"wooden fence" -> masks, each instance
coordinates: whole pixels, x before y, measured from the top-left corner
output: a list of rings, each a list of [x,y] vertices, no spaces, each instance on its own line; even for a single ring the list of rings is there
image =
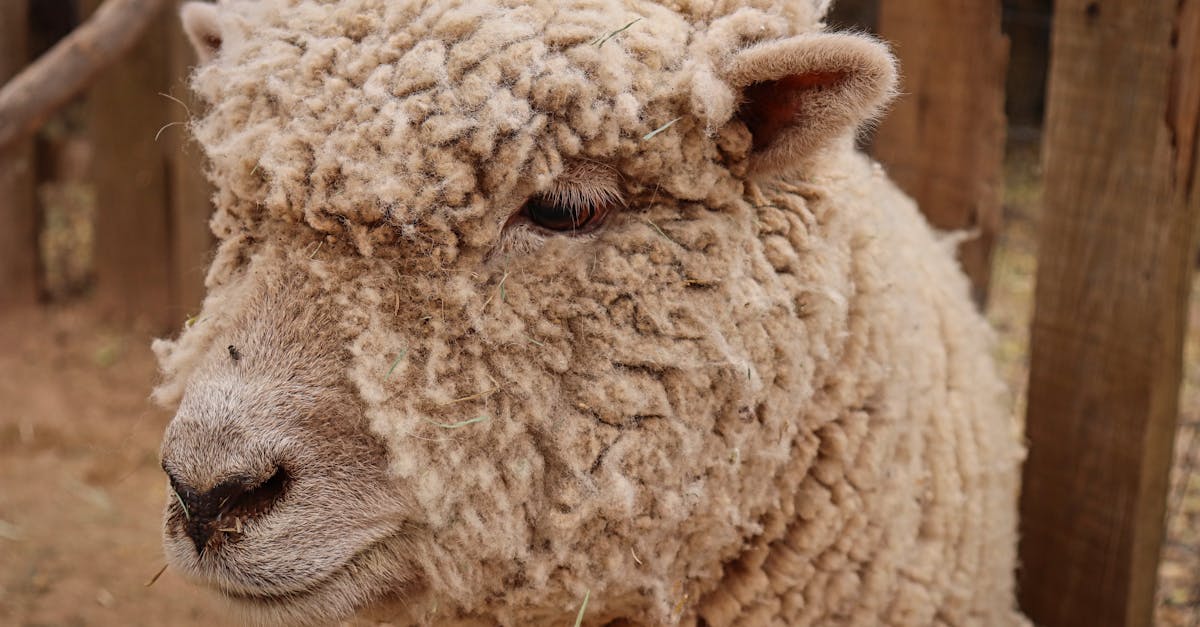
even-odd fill
[[[117,322],[139,322],[160,333],[176,327],[196,310],[203,295],[203,277],[213,243],[206,224],[211,211],[209,187],[203,177],[200,149],[189,141],[183,123],[199,105],[192,100],[185,79],[195,56],[183,37],[175,11],[162,11],[130,52],[96,78],[80,103],[86,143],[90,145],[90,166],[85,174],[99,218],[95,220],[92,287],[91,294],[102,314]],[[58,145],[44,136],[22,141],[0,153],[0,277],[5,287],[0,292],[0,308],[32,304],[45,298],[38,245],[39,185],[72,175],[55,168]],[[101,4],[101,0],[3,0],[0,4],[0,78],[7,79],[39,51],[33,40],[46,37],[53,26],[38,21],[38,15],[75,16],[74,23],[85,19]]]
[[[1162,538],[1167,473],[1176,423],[1184,325],[1200,215],[1200,0],[1058,0],[1055,9],[1043,148],[1046,184],[1032,341],[1027,430],[1030,451],[1021,499],[1020,600],[1035,623],[1051,626],[1150,625],[1155,575]],[[977,233],[960,251],[980,303],[986,299],[992,243],[1000,225],[1005,91],[1011,117],[1027,127],[1040,119],[1046,67],[1050,0],[842,0],[834,19],[875,30],[892,43],[904,70],[903,96],[874,138],[872,150],[898,182],[917,198],[935,225]],[[146,319],[161,330],[174,327],[197,306],[211,241],[204,225],[210,210],[196,152],[180,129],[162,126],[186,119],[185,107],[193,107],[182,81],[191,58],[172,16],[163,16],[135,51],[99,79],[87,96],[89,138],[95,149],[91,176],[97,208],[95,297],[115,316]],[[0,151],[0,308],[38,299],[37,199],[33,189],[39,147],[30,139]],[[0,80],[14,75],[29,55],[26,27],[32,2],[72,4],[69,0],[6,0],[0,4]],[[1005,73],[1010,57],[1020,71]],[[82,0],[85,13],[98,0]]]

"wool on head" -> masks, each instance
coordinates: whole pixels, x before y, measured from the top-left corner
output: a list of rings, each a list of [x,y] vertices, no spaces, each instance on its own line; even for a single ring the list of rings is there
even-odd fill
[[[268,217],[304,222],[321,232],[349,236],[362,253],[398,241],[397,234],[413,228],[487,232],[504,220],[494,203],[536,189],[560,173],[565,159],[600,156],[635,178],[656,181],[666,193],[695,200],[730,191],[715,188],[720,177],[717,149],[699,138],[730,119],[737,95],[714,75],[729,54],[755,43],[817,29],[819,20],[808,3],[681,3],[677,5],[609,0],[562,2],[439,3],[354,0],[336,2],[226,2],[220,15],[221,54],[197,73],[193,85],[214,108],[194,128],[206,148],[224,208],[242,221]],[[675,119],[672,133],[641,138]]]
[[[636,619],[651,624],[1017,624],[1012,591],[1016,465],[1022,456],[987,349],[990,333],[967,299],[965,280],[912,203],[852,146],[857,127],[877,114],[894,90],[894,67],[878,42],[820,34],[826,2],[578,0],[556,1],[226,0],[213,20],[220,37],[192,37],[213,52],[192,78],[209,111],[193,124],[217,188],[213,229],[221,240],[200,322],[156,346],[165,378],[155,397],[166,405],[203,406],[214,356],[233,336],[251,360],[257,350],[279,361],[271,370],[338,371],[334,384],[386,448],[389,476],[405,495],[407,580],[416,581],[388,617],[427,625],[473,620],[511,625],[564,621],[588,594],[589,620]],[[583,177],[625,205],[594,236],[555,236],[510,224],[527,198]],[[809,88],[805,101],[745,118],[764,80]],[[256,349],[296,318],[330,320],[337,329],[309,341],[290,333],[294,351]],[[789,84],[794,71],[821,69]],[[768,133],[780,141],[755,146]]]

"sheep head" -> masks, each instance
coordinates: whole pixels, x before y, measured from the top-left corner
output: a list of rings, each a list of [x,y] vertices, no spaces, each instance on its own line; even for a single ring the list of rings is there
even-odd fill
[[[156,344],[165,376],[156,398],[178,410],[163,442],[163,465],[171,481],[163,534],[172,565],[257,615],[291,623],[334,620],[366,608],[413,620],[563,621],[591,590],[590,617],[679,618],[721,580],[722,566],[773,525],[803,474],[784,471],[814,456],[801,424],[845,345],[848,302],[821,292],[849,271],[844,242],[819,234],[820,187],[801,183],[835,176],[858,128],[878,113],[892,93],[896,74],[887,49],[866,37],[821,33],[821,1],[775,9],[772,2],[451,2],[230,0],[184,7],[185,25],[203,60],[192,81],[210,110],[193,124],[218,190],[213,228],[221,241],[202,314],[177,340]]]

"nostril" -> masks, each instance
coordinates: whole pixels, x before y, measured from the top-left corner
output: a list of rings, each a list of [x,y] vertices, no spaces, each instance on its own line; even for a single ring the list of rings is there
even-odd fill
[[[290,475],[281,465],[263,480],[240,475],[224,480],[212,489],[203,492],[190,486],[168,473],[178,506],[175,517],[181,524],[183,531],[193,542],[198,553],[202,553],[218,532],[240,537],[244,524],[265,515],[284,495],[290,482]]]
[[[290,478],[285,469],[281,467],[277,467],[274,473],[267,479],[256,485],[243,484],[242,489],[226,501],[218,518],[226,518],[230,517],[243,521],[254,519],[268,512],[279,499],[283,496]]]

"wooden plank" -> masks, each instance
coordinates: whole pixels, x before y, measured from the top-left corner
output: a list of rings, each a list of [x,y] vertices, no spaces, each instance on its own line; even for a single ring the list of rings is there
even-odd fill
[[[878,130],[872,150],[898,184],[918,201],[927,218],[938,228],[976,232],[978,236],[960,246],[959,259],[971,280],[975,299],[982,304],[986,298],[993,243],[1001,222],[1002,176],[1005,131],[1004,90],[1008,43],[1001,31],[1001,3],[960,0],[881,0],[877,22],[880,35],[892,44],[901,64],[902,94]]]
[[[215,241],[207,224],[213,210],[211,199],[213,191],[204,174],[204,163],[201,148],[192,138],[186,126],[181,124],[164,130],[163,138],[167,151],[171,200],[171,239],[174,251],[171,284],[171,309],[185,316],[197,312],[205,294],[204,279],[212,254]],[[167,104],[168,119],[174,122],[186,122],[190,114],[200,114],[203,106],[192,94],[188,84],[188,77],[197,60],[193,48],[186,38],[178,19],[169,19],[171,66],[170,95],[182,103],[172,101]]]
[[[10,308],[35,303],[38,296],[38,262],[34,148],[32,140],[25,139],[0,150],[0,287],[0,313]],[[26,65],[28,51],[28,0],[4,0],[0,5],[0,84],[5,83]]]
[[[1044,153],[1046,172],[1045,213],[1041,227],[1027,423],[1030,446],[1021,499],[1020,596],[1022,607],[1038,625],[1056,626],[1151,625],[1156,569],[1163,533],[1166,486],[1176,423],[1188,294],[1200,220],[1200,166],[1196,142],[1200,121],[1200,0],[1145,0],[1136,4],[1089,0],[1059,0],[1056,13]]]
[[[168,41],[165,35],[167,12],[162,13],[139,43],[123,59],[104,71],[88,94],[89,128],[95,151],[92,176],[95,187],[96,211],[95,295],[98,306],[117,322],[142,322],[155,332],[172,328],[179,312],[169,312],[172,253],[170,244],[169,199],[164,145],[156,141],[156,134],[166,121],[167,100],[158,94],[166,90],[168,78]],[[99,0],[86,0],[93,10]]]

